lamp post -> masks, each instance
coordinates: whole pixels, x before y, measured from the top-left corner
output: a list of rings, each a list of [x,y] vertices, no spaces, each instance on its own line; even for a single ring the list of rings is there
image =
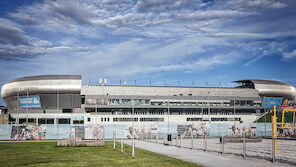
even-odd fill
[[[200,94],[202,99],[201,110],[202,118],[201,122],[202,120],[202,126],[203,124],[203,111],[204,99],[200,89]]]
[[[20,106],[19,108],[19,102],[18,102],[17,115],[17,142],[19,138],[19,110]],[[19,91],[17,95],[18,100],[19,100]]]
[[[26,115],[27,115],[26,120],[26,124],[28,124],[28,111],[29,105],[28,107],[29,103],[29,89],[26,89],[27,95],[27,102]]]
[[[134,131],[135,133],[134,126],[135,117],[134,114],[134,106],[132,106],[132,110],[133,120],[133,124],[132,133],[133,137],[132,146],[132,158],[135,158],[135,139],[134,141],[135,137]],[[133,105],[132,103],[131,105]]]
[[[209,123],[211,123],[211,118],[210,105],[210,91],[208,91],[208,109],[209,119]]]
[[[169,120],[170,114],[169,102],[167,102],[168,104],[168,127],[167,131],[168,129],[167,134],[167,138],[170,132],[169,124],[170,124]]]
[[[235,105],[236,107],[236,102],[235,97],[236,93],[234,91],[234,128],[237,128],[235,126],[235,122],[236,110]],[[234,132],[235,134],[235,131]]]

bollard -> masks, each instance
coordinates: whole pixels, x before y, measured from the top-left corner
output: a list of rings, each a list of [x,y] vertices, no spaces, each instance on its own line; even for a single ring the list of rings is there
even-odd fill
[[[205,140],[204,140],[205,142],[204,145],[205,143],[204,147],[204,151],[208,150],[207,149],[207,135],[205,135]]]
[[[224,154],[224,136],[222,136],[221,139],[222,143],[222,147],[221,154]]]
[[[180,138],[180,148],[182,148],[183,147],[182,142],[183,137],[181,133]]]
[[[158,136],[159,138],[158,134],[159,135],[157,131],[156,138],[156,143],[158,143]]]
[[[243,140],[243,157],[246,158],[246,140],[244,135]]]
[[[148,138],[148,131],[147,133],[146,131],[145,136],[146,142]]]
[[[135,143],[136,142],[132,141],[132,158],[135,158]]]
[[[121,153],[123,153],[123,145],[124,141],[123,143],[123,137],[121,140]]]
[[[113,134],[113,149],[116,149],[116,138],[115,140],[116,136],[115,138],[116,133],[114,129]]]
[[[193,134],[191,135],[192,137],[191,149],[194,149],[194,139]]]
[[[178,147],[178,135],[177,133],[175,146]]]
[[[272,139],[272,161],[274,164],[275,160],[275,141],[274,143],[275,139],[273,137]]]

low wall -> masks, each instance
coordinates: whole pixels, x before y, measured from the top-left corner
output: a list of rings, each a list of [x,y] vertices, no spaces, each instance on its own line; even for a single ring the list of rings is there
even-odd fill
[[[32,140],[55,139],[72,138],[79,137],[83,139],[113,139],[113,131],[116,131],[116,138],[132,138],[133,133],[136,138],[143,134],[143,133],[147,134],[156,133],[163,134],[168,132],[168,127],[166,123],[160,124],[155,123],[150,125],[135,125],[133,130],[133,125],[117,124],[108,124],[86,125],[75,126],[71,125],[55,125],[51,124],[45,125],[14,125],[4,124],[0,125],[0,140]],[[207,135],[211,137],[226,136],[241,135],[243,134],[251,137],[255,136],[259,137],[264,136],[270,137],[272,134],[271,127],[271,123],[237,124],[235,125],[227,123],[198,123],[194,124],[182,125],[170,124],[169,133],[174,134],[181,134],[185,137],[189,137],[193,134],[195,136],[200,136]],[[278,136],[295,136],[296,129],[281,129],[279,124],[278,126]]]

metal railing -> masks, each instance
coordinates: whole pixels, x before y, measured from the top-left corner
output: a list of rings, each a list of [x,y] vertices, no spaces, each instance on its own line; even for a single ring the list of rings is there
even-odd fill
[[[252,158],[263,159],[268,160],[274,162],[274,161],[281,162],[293,165],[296,165],[296,140],[285,138],[277,138],[277,154],[273,151],[275,146],[272,138],[263,136],[257,137],[241,137],[237,136],[233,137],[229,136],[211,137],[206,135],[200,136],[195,136],[193,135],[189,136],[185,136],[181,134],[169,134],[172,135],[171,141],[168,140],[168,133],[143,133],[138,140],[155,143],[178,147],[179,148],[190,149],[198,151],[204,151],[222,154],[239,156]]]

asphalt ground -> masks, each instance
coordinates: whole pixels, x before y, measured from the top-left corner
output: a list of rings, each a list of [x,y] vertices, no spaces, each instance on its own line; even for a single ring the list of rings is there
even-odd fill
[[[140,141],[135,140],[135,146],[142,149],[160,154],[179,159],[185,161],[190,162],[201,165],[211,167],[248,167],[252,166],[261,167],[279,167],[277,166],[286,167],[291,167],[292,165],[287,164],[278,162],[272,163],[271,161],[263,159],[249,158],[250,157],[245,158],[238,156],[232,155],[228,155],[211,152],[206,152],[199,150],[194,150],[186,148],[181,148],[174,146],[170,146],[159,143],[160,144],[150,142]],[[131,145],[132,140],[126,140],[125,143]]]

